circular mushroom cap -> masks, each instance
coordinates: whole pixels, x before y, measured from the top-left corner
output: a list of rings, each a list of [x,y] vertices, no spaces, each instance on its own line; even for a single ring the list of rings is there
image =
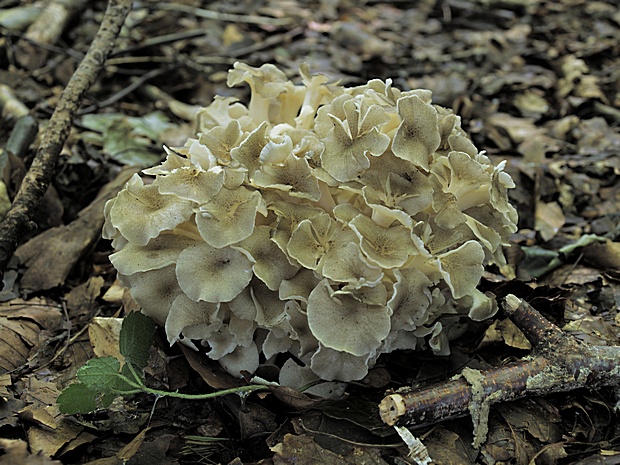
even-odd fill
[[[197,242],[194,240],[183,236],[171,234],[163,234],[152,239],[144,246],[136,244],[130,242],[120,250],[110,255],[110,260],[119,273],[126,275],[162,268],[175,263],[178,256],[184,249]]]
[[[296,273],[299,267],[290,264],[287,257],[274,242],[270,240],[271,234],[271,227],[264,225],[256,227],[251,235],[234,246],[233,247],[247,254],[254,263],[253,268],[254,274],[272,290],[278,290],[283,280],[293,277]]]
[[[429,170],[429,159],[439,146],[441,141],[438,125],[438,118],[437,111],[431,104],[424,102],[418,95],[411,95],[398,99],[397,108],[402,121],[395,134],[392,144],[392,152],[398,157],[409,161],[425,170]]]
[[[255,343],[253,342],[247,346],[239,346],[232,352],[222,357],[218,360],[221,365],[227,372],[233,376],[240,378],[242,377],[242,372],[254,373],[259,365],[259,358],[258,349]]]
[[[456,249],[450,251],[440,255],[438,259],[440,270],[451,291],[454,298],[458,299],[468,294],[473,291],[480,281],[484,270],[482,265],[484,258],[484,252],[480,243],[470,240]]]
[[[141,307],[143,313],[155,319],[158,323],[163,325],[167,318],[171,306],[176,298],[182,291],[177,282],[174,265],[170,265],[165,267],[145,272],[140,272],[129,275],[119,275],[123,284],[130,289],[132,297]]]
[[[309,366],[299,366],[293,359],[289,359],[283,365],[279,374],[279,384],[285,386],[298,390],[321,379],[313,372]],[[346,384],[341,382],[323,382],[306,389],[303,391],[304,393],[330,399],[336,399],[341,398],[344,393],[346,388]]]
[[[309,327],[316,338],[326,347],[358,356],[366,355],[377,349],[390,331],[390,316],[388,306],[374,306],[361,303],[350,295],[342,294],[335,297],[327,279],[319,283],[309,296],[307,311]]]
[[[410,255],[417,255],[419,252],[411,236],[411,230],[399,224],[388,227],[381,226],[366,216],[360,214],[351,220],[350,225],[351,229],[355,232],[359,239],[359,243],[360,247],[370,262],[384,268],[396,268],[402,266],[407,260]]]
[[[379,132],[379,128],[390,119],[380,105],[368,105],[364,100],[352,98],[341,101],[344,114],[342,118],[332,113],[327,113],[332,121],[332,127],[323,140],[326,148],[321,155],[322,166],[336,181],[345,182],[353,180],[367,169],[371,165],[366,153],[376,156],[381,155],[388,147],[390,143],[390,137]]]
[[[241,186],[234,190],[223,188],[206,203],[200,206],[196,212],[196,223],[201,236],[210,245],[217,248],[221,248],[240,241],[251,235],[254,229],[257,212],[262,205],[262,197],[259,191],[253,191]]]
[[[177,259],[176,274],[180,287],[189,298],[195,301],[202,300],[214,303],[230,301],[240,293],[249,283],[252,277],[252,263],[243,253],[229,247],[217,249],[205,243],[197,243],[187,248],[180,253]]]
[[[222,321],[218,314],[220,308],[219,304],[204,302],[196,302],[190,299],[184,294],[180,294],[172,303],[165,325],[165,329],[168,340],[171,345],[181,339],[181,333],[187,339],[186,344],[195,349],[197,349],[190,339],[204,339],[209,337],[211,333],[218,330],[222,325]]]
[[[349,353],[333,350],[322,345],[320,345],[318,350],[313,355],[311,361],[311,370],[324,380],[331,381],[335,380],[349,382],[347,381],[359,380],[365,377],[369,369],[370,355],[366,354],[361,356],[356,356]]]
[[[120,191],[109,212],[111,223],[128,241],[141,245],[146,245],[150,239],[157,237],[163,230],[171,230],[191,217],[192,213],[191,202],[181,199],[174,195],[165,195],[160,193],[156,185],[144,185],[142,179],[135,173],[124,189]]]

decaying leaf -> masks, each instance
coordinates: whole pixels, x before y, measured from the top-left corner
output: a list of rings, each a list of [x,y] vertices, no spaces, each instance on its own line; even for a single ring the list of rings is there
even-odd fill
[[[61,465],[62,461],[54,460],[42,454],[30,452],[26,441],[0,438],[0,446],[4,453],[0,458],[0,465],[13,465],[17,464],[32,465]]]
[[[547,203],[543,202],[538,202],[536,208],[536,229],[540,234],[544,241],[548,241],[553,238],[564,224],[566,220],[560,205],[556,202],[551,202]]]
[[[59,329],[62,319],[62,314],[58,305],[49,305],[44,300],[36,299],[24,301],[18,299],[11,302],[0,304],[0,330],[2,334],[0,341],[0,371],[4,372],[13,370],[27,364],[30,358],[32,351],[37,349],[44,341],[39,337],[42,329],[51,333]]]
[[[119,339],[122,321],[120,318],[94,317],[89,325],[88,331],[90,340],[94,353],[98,357],[112,356],[120,360],[124,358],[120,355],[119,344]]]
[[[81,211],[77,219],[69,224],[50,229],[36,236],[18,248],[15,255],[29,268],[21,279],[21,286],[32,291],[49,289],[64,283],[70,272],[81,257],[99,239],[104,220],[103,211],[103,206],[108,199],[115,195],[137,169],[129,168],[120,172],[118,176],[101,190],[96,200]]]
[[[337,454],[320,446],[311,437],[304,435],[300,436],[287,434],[282,442],[271,448],[275,454],[273,458],[274,465],[287,465],[291,464],[304,465],[387,465],[377,450],[370,448],[353,447],[348,454]]]

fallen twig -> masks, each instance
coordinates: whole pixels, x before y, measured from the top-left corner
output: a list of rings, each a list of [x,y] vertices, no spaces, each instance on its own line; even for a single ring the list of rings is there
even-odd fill
[[[26,32],[17,43],[15,57],[19,64],[23,67],[31,70],[39,67],[46,61],[48,49],[44,46],[55,44],[63,33],[66,26],[74,15],[84,8],[88,2],[84,0],[74,0],[72,1],[49,1],[38,17],[30,26]]]
[[[131,0],[110,0],[100,27],[86,55],[73,75],[60,97],[32,164],[24,179],[9,211],[0,225],[0,281],[7,265],[16,248],[19,241],[31,227],[31,219],[35,209],[50,184],[59,155],[69,133],[74,117],[84,93],[94,82],[114,44],[125,18],[131,7]]]
[[[194,7],[189,5],[184,5],[177,3],[161,3],[156,7],[164,10],[177,11],[208,19],[212,19],[223,22],[242,23],[277,26],[282,26],[293,23],[295,20],[292,18],[275,18],[266,16],[250,15],[226,13]]]
[[[617,364],[620,357],[620,346],[596,346],[580,341],[565,333],[547,320],[531,306],[512,294],[505,298],[504,309],[512,320],[524,333],[534,347],[532,354],[516,363],[485,371],[465,369],[461,376],[450,381],[418,389],[406,388],[387,395],[379,405],[381,419],[389,425],[412,426],[422,426],[471,413],[475,434],[474,445],[478,447],[486,440],[487,417],[491,405],[499,402],[508,401],[531,395],[545,395],[556,392],[563,392],[585,387],[594,388],[620,384],[620,369]]]

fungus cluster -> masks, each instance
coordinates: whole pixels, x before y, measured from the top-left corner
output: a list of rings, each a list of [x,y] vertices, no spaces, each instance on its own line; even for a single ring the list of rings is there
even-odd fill
[[[170,344],[181,342],[204,352],[235,377],[273,362],[278,354],[291,354],[280,367],[280,382],[296,387],[314,380],[347,381],[362,379],[380,355],[398,349],[413,349],[429,346],[437,355],[449,353],[449,340],[463,333],[467,317],[479,321],[493,316],[497,307],[493,298],[477,289],[485,263],[505,264],[502,248],[516,229],[517,213],[507,200],[507,189],[515,186],[510,176],[479,152],[461,128],[460,119],[449,110],[432,104],[430,90],[402,91],[392,87],[390,81],[373,80],[358,88],[330,85],[324,75],[310,75],[306,66],[300,68],[302,83],[295,85],[273,64],[254,68],[238,62],[228,74],[228,85],[249,84],[252,96],[247,107],[231,97],[218,97],[198,113],[196,133],[182,148],[166,149],[167,157],[161,165],[144,170],[145,178],[135,175],[115,198],[106,203],[104,237],[111,239],[116,252],[109,258],[142,310],[164,326]]]

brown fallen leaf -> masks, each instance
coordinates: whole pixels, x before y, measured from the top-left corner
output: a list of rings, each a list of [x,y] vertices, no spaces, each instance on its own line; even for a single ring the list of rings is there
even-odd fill
[[[31,454],[28,450],[28,444],[22,440],[15,440],[0,438],[0,447],[3,451],[4,455],[0,456],[0,465],[62,465],[62,462],[57,460],[53,460],[41,454]]]
[[[432,432],[430,432],[428,438],[424,441],[427,445],[429,455],[432,459],[435,465],[441,465],[464,464],[472,463],[475,459],[477,452],[471,445],[471,437],[463,437],[469,433],[458,434],[441,426],[437,426]]]
[[[519,349],[527,350],[531,349],[531,345],[524,335],[514,323],[510,319],[506,318],[506,319],[496,321],[486,329],[483,339],[478,346],[479,348],[488,346],[494,343],[503,342],[507,345]]]
[[[67,310],[71,319],[75,317],[79,320],[88,319],[94,314],[99,307],[99,303],[95,300],[101,295],[101,290],[105,282],[104,278],[100,276],[93,276],[83,283],[75,287],[65,295]]]
[[[536,203],[535,225],[535,229],[539,232],[542,239],[546,242],[553,238],[564,224],[566,220],[561,207],[557,202],[551,202],[547,203],[540,201]]]
[[[97,357],[101,357],[112,356],[120,360],[124,360],[124,357],[120,354],[119,345],[120,331],[122,322],[121,318],[95,317],[88,326],[88,331],[89,337],[94,353]]]
[[[57,423],[56,429],[52,430],[47,428],[33,427],[29,429],[27,434],[30,450],[39,454],[49,457],[55,456],[65,445],[78,438],[84,428],[65,420],[62,420]]]
[[[244,384],[242,381],[235,378],[223,371],[219,365],[212,363],[204,356],[182,344],[179,346],[192,369],[196,371],[205,382],[211,387],[218,390],[228,389],[240,386]]]
[[[57,305],[48,305],[44,300],[34,299],[28,302],[17,299],[0,305],[0,330],[2,334],[0,341],[0,372],[11,371],[28,363],[32,352],[36,352],[41,344],[40,335],[41,331],[54,332],[59,328],[62,320],[62,314]]]
[[[8,399],[12,397],[12,394],[8,391],[8,387],[12,386],[12,381],[11,377],[9,373],[5,373],[5,374],[0,375],[0,396],[5,403]]]
[[[620,243],[609,240],[603,243],[598,242],[590,244],[583,248],[584,257],[590,262],[596,265],[599,269],[606,270],[612,269],[620,272]]]
[[[270,449],[275,453],[272,462],[276,465],[319,465],[323,464],[328,465],[387,465],[377,450],[372,448],[352,447],[349,453],[343,455],[337,454],[320,446],[310,436],[304,435],[299,436],[291,434],[284,435],[283,441]]]
[[[103,187],[95,200],[78,214],[78,218],[69,224],[49,229],[38,235],[19,247],[15,254],[28,268],[21,280],[21,287],[30,291],[38,291],[52,288],[64,283],[68,275],[75,265],[90,248],[99,240],[104,220],[103,208],[106,201],[115,196],[128,180],[138,169],[134,167],[128,167],[121,171],[116,178]]]

